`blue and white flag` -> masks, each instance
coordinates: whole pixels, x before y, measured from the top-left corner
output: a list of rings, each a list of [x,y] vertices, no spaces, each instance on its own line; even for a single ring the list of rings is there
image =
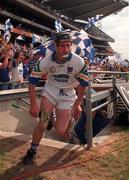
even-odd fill
[[[11,24],[10,19],[7,19],[4,26],[4,40],[7,42],[5,43],[9,42],[9,41],[11,37],[11,30],[13,29],[13,25]]]
[[[88,23],[85,27],[85,29],[89,28],[90,26],[95,25],[95,23],[101,19],[103,15],[96,15],[95,17],[89,18],[88,19]]]
[[[82,31],[78,32],[79,31],[71,31],[71,35],[73,39],[73,45],[72,52],[73,52],[77,54],[83,58],[88,58],[91,64],[92,63],[94,62],[95,54],[96,52],[94,47],[93,46],[91,41],[86,33],[87,32]],[[45,42],[45,44],[44,42],[42,47],[41,50],[42,54],[44,57],[50,54],[55,51],[55,47],[54,42],[51,38],[51,40]]]
[[[40,51],[42,55],[42,57],[44,57],[48,55],[53,53],[55,50],[54,40],[53,39],[49,39],[51,40],[48,40],[42,44],[42,45],[35,49],[41,50]]]
[[[89,25],[94,25],[95,23],[95,22],[99,21],[102,17],[104,15],[96,15],[95,17],[89,18],[88,19]]]
[[[64,30],[61,24],[61,20],[60,19],[56,19],[58,20],[55,20],[55,29],[57,33],[59,32],[64,31]]]
[[[14,45],[14,51],[16,52],[17,51],[21,51],[21,47],[15,40]]]
[[[73,39],[73,50],[71,50],[83,58],[88,58],[90,62],[90,63],[94,63],[94,60],[96,51],[92,44],[92,42],[89,38],[87,34],[84,30],[79,31],[81,32],[73,31],[71,31],[71,35]]]
[[[39,36],[35,34],[33,34],[32,37],[32,44],[36,43],[39,42],[37,43],[42,43],[42,38]]]
[[[20,35],[15,39],[18,40],[25,41],[25,35]]]
[[[87,30],[90,26],[95,25],[96,22],[100,20],[101,20],[103,15],[101,15],[103,14],[99,15],[94,16],[96,17],[88,18],[88,21],[81,20],[79,19],[75,19],[74,21],[80,24],[81,24],[82,28],[86,30],[86,28]]]

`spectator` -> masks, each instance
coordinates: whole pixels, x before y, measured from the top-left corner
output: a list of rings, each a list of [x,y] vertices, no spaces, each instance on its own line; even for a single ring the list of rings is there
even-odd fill
[[[32,60],[29,61],[29,69],[30,75],[31,73],[36,67],[38,63],[42,58],[42,57],[41,53],[39,49],[37,49],[33,51],[32,56]]]
[[[12,47],[11,45],[8,45],[4,48],[1,44],[0,46],[0,84],[1,82],[0,86],[0,90],[5,90],[9,89],[9,85],[8,83],[10,79],[9,69],[8,67],[9,61],[10,57],[11,59],[13,54]]]
[[[22,87],[23,77],[23,65],[22,61],[24,57],[24,55],[22,51],[18,52],[15,52],[14,57],[12,63],[11,79],[12,85],[12,89],[17,89]]]
[[[29,62],[30,56],[26,53],[24,53],[24,57],[22,62],[23,64],[23,78],[24,80],[28,80],[29,74],[30,73],[29,70]]]

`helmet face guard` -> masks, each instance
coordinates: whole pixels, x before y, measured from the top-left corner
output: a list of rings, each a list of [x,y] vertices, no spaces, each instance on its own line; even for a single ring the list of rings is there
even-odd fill
[[[55,43],[59,44],[57,43],[68,41],[72,43],[72,38],[70,34],[71,33],[65,32],[59,32],[56,36]]]

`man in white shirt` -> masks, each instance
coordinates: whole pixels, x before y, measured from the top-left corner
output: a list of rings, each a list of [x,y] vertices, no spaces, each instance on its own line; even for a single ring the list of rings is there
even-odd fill
[[[41,60],[35,70],[31,74],[29,80],[29,93],[31,106],[30,109],[30,114],[34,117],[38,117],[40,111],[40,119],[33,133],[33,137],[31,147],[27,152],[26,156],[24,158],[24,163],[27,164],[32,160],[37,151],[37,148],[42,137],[43,133],[46,128],[51,115],[54,109],[56,114],[56,121],[54,126],[58,134],[64,138],[68,138],[68,129],[72,115],[76,119],[78,119],[80,115],[81,109],[81,104],[85,90],[85,88],[88,84],[88,75],[85,64],[84,60],[79,56],[71,52],[72,48],[72,38],[68,32],[61,32],[56,35],[55,46],[57,51],[53,53]],[[48,79],[43,88],[41,102],[41,106],[39,107],[36,101],[35,91],[35,87],[39,79],[42,75],[48,73]],[[78,94],[77,96],[74,88],[79,84],[78,90]]]

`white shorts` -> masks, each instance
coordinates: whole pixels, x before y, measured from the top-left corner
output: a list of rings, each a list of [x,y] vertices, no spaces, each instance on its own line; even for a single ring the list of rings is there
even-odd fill
[[[43,96],[47,97],[49,101],[53,104],[54,104],[55,107],[59,109],[70,109],[73,105],[75,101],[76,97],[76,93],[75,90],[63,89],[61,89],[52,85],[48,83],[47,82],[43,88],[42,92],[42,96]]]

